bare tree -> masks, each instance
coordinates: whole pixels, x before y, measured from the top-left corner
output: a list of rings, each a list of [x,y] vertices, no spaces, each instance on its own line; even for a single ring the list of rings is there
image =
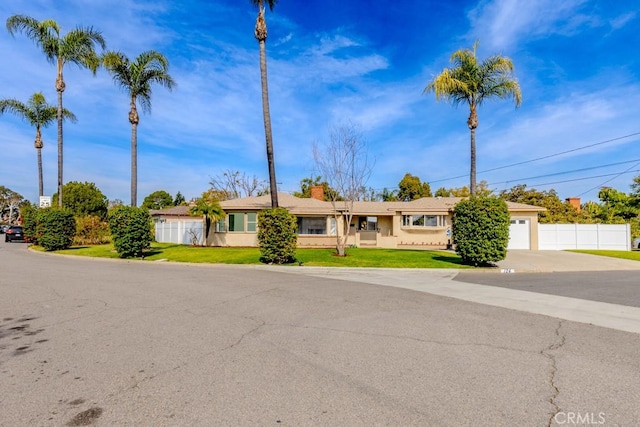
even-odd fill
[[[14,223],[18,220],[20,213],[19,207],[24,201],[23,196],[18,193],[13,191],[6,187],[0,185],[0,222]]]
[[[252,197],[267,194],[268,190],[267,181],[258,179],[255,175],[250,177],[243,172],[228,170],[222,174],[211,178],[210,185],[215,190],[222,196],[222,199],[232,199],[244,197]]]
[[[314,160],[319,173],[335,191],[330,199],[333,206],[334,216],[337,227],[342,227],[342,233],[336,233],[336,248],[339,256],[344,256],[350,232],[350,226],[353,216],[353,208],[354,202],[362,199],[366,192],[366,184],[371,174],[373,165],[369,160],[362,134],[358,127],[349,121],[348,123],[335,126],[329,130],[329,142],[322,144],[314,141],[313,148]]]

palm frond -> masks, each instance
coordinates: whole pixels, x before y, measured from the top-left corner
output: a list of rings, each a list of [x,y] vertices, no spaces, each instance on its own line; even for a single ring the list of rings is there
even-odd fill
[[[50,63],[54,63],[57,56],[59,42],[60,28],[58,24],[52,20],[45,20],[41,22],[31,17],[23,15],[13,15],[7,19],[6,24],[7,29],[12,36],[17,32],[21,32],[34,42],[41,48],[47,59]]]
[[[270,10],[274,10],[273,9],[278,1],[279,0],[250,0],[251,3],[255,6],[260,8],[261,7],[265,4],[269,5]]]
[[[152,84],[158,84],[172,90],[176,83],[168,72],[169,63],[166,57],[159,52],[151,50],[142,53],[136,57],[134,61],[130,61],[125,55],[119,52],[108,52],[103,55],[102,60],[105,67],[112,75],[115,83],[125,90],[131,98],[138,101],[143,111],[150,112],[151,108],[151,102]]]
[[[105,48],[106,44],[100,32],[95,31],[92,27],[83,28],[79,27],[67,33],[60,41],[58,55],[63,63],[73,63],[82,68],[90,69],[95,75],[101,62],[95,50],[95,45]]]
[[[47,127],[57,120],[57,107],[47,103],[45,97],[41,92],[37,92],[30,97],[26,104],[14,99],[10,99],[0,100],[0,114],[6,112],[10,112],[18,116],[35,127]],[[63,118],[67,119],[73,122],[77,121],[76,116],[69,110],[63,108]]]

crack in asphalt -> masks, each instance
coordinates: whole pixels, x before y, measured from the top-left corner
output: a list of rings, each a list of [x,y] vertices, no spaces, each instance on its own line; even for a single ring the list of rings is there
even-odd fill
[[[217,302],[213,304],[209,304],[184,310],[185,312],[198,316],[200,315],[193,312],[195,311],[207,308],[211,308],[220,306],[250,298],[254,296],[263,294],[271,292],[271,291],[280,289],[280,286],[276,287],[270,288],[256,292],[253,292],[246,295]],[[249,319],[256,320],[248,317],[243,317]]]
[[[447,341],[433,340],[424,339],[405,335],[379,334],[348,330],[342,329],[307,326],[287,324],[268,324],[272,326],[285,326],[302,329],[310,329],[328,331],[345,333],[363,336],[376,337],[393,338],[401,340],[406,340],[424,343],[450,346],[469,347],[484,347],[499,350],[511,351],[516,353],[533,354],[537,354],[538,352],[503,346],[499,346],[488,343],[479,343],[475,342],[467,343],[459,343]]]
[[[166,374],[170,372],[174,372],[190,365],[195,360],[199,360],[214,354],[224,352],[237,346],[247,337],[266,325],[265,321],[251,317],[236,316],[240,318],[249,320],[260,323],[256,326],[240,335],[240,337],[234,342],[224,347],[205,353],[193,357],[171,368],[163,370],[147,376],[134,382],[133,384],[125,388],[123,391],[129,391],[137,388],[142,384],[150,381]]]
[[[564,320],[560,320],[555,330],[556,341],[544,349],[540,351],[540,354],[551,361],[551,368],[549,374],[549,381],[552,391],[549,401],[553,408],[553,411],[547,423],[547,427],[551,426],[556,415],[561,411],[556,401],[560,393],[560,392],[557,382],[557,361],[556,357],[552,352],[563,347],[566,341],[566,335],[560,333]]]

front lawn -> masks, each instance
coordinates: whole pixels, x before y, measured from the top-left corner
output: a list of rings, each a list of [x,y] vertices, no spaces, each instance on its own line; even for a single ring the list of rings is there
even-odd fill
[[[396,268],[472,268],[462,264],[459,256],[452,252],[444,251],[351,248],[347,250],[348,257],[336,257],[334,249],[297,249],[296,255],[298,262],[293,265],[340,267],[373,267]],[[260,252],[258,248],[241,248],[197,247],[167,243],[153,243],[151,248],[143,260],[155,261],[162,260],[173,262],[211,263],[232,264],[259,264]],[[112,245],[74,247],[54,253],[106,258],[119,258]]]
[[[640,261],[640,251],[627,251],[605,250],[570,250],[570,252],[583,253],[616,258],[627,259],[636,261]]]

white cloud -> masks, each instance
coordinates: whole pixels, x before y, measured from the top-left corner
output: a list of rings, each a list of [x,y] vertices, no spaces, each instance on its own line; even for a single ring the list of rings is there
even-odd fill
[[[518,45],[523,36],[529,39],[556,34],[570,34],[583,25],[588,24],[591,19],[579,12],[586,0],[566,0],[562,1],[552,0],[491,0],[482,2],[468,13],[471,25],[470,37],[474,39],[480,39],[484,45],[494,50],[505,50]]]
[[[633,11],[633,12],[626,13],[616,17],[609,22],[612,30],[616,30],[622,28],[634,20],[638,16],[637,12]]]

